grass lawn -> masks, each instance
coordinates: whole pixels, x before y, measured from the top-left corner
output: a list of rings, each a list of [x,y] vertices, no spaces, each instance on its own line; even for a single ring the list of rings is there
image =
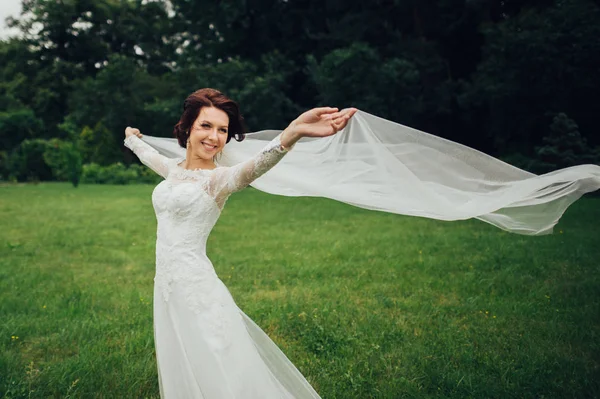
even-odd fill
[[[269,334],[324,398],[428,398],[432,397],[477,398],[599,398],[600,392],[600,198],[588,196],[576,202],[566,213],[552,236],[531,237],[509,234],[480,221],[446,222],[367,211],[325,199],[277,197],[249,189],[231,197],[208,243],[208,255],[241,308]],[[0,185],[0,397],[11,398],[158,398],[152,326],[152,293],[156,223],[150,199],[152,185],[113,186],[83,185],[76,189],[60,182],[34,185]]]

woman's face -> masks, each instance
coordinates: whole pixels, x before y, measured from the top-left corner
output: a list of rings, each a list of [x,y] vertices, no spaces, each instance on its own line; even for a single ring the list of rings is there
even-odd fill
[[[211,161],[213,157],[222,150],[226,142],[228,136],[229,116],[223,111],[214,107],[203,107],[200,112],[197,118],[194,122],[190,130],[189,142],[187,145],[195,157]]]

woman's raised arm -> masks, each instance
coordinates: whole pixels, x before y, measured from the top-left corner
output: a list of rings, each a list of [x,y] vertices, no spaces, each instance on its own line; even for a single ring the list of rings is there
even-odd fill
[[[214,196],[217,202],[221,206],[229,195],[244,188],[276,165],[301,137],[324,137],[332,135],[343,129],[357,109],[352,108],[340,111],[336,108],[323,107],[310,110],[302,114],[287,127],[283,132],[270,142],[256,155],[252,158],[215,174],[213,185]]]
[[[125,131],[125,135],[126,137],[124,141],[125,146],[134,152],[141,162],[150,168],[159,175],[166,179],[169,171],[169,165],[170,159],[160,154],[156,150],[146,143],[141,140],[142,135],[138,129],[127,127]]]

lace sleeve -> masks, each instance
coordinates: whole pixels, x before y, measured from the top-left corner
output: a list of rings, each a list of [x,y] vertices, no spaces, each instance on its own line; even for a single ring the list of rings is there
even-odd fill
[[[293,148],[293,144],[288,150],[281,145],[280,134],[267,144],[257,155],[246,161],[231,167],[224,169],[213,177],[219,181],[213,183],[214,190],[213,195],[218,204],[222,206],[229,195],[246,187],[277,164],[284,156],[287,152]]]
[[[142,163],[164,178],[167,177],[169,170],[169,161],[170,159],[158,153],[158,151],[153,148],[138,137],[134,135],[131,135],[124,140],[125,146],[133,151]]]

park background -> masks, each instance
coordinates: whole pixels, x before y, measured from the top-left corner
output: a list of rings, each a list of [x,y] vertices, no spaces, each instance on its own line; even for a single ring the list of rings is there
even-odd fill
[[[596,120],[600,112],[600,2],[588,0],[517,0],[229,1],[23,0],[22,14],[8,20],[12,34],[0,42],[0,393],[4,397],[157,397],[151,314],[155,222],[150,202],[151,184],[161,181],[123,146],[124,126],[135,126],[148,135],[170,137],[186,96],[200,87],[215,87],[239,102],[249,130],[281,129],[302,111],[318,105],[349,106],[473,147],[537,174],[586,162],[600,164],[600,141]],[[600,327],[598,197],[587,196],[569,208],[554,235],[534,238],[508,234],[476,221],[448,223],[369,212],[326,200],[279,198],[249,189],[231,199],[209,242],[209,255],[237,302],[282,348],[325,398],[463,397],[598,397],[600,393]]]

